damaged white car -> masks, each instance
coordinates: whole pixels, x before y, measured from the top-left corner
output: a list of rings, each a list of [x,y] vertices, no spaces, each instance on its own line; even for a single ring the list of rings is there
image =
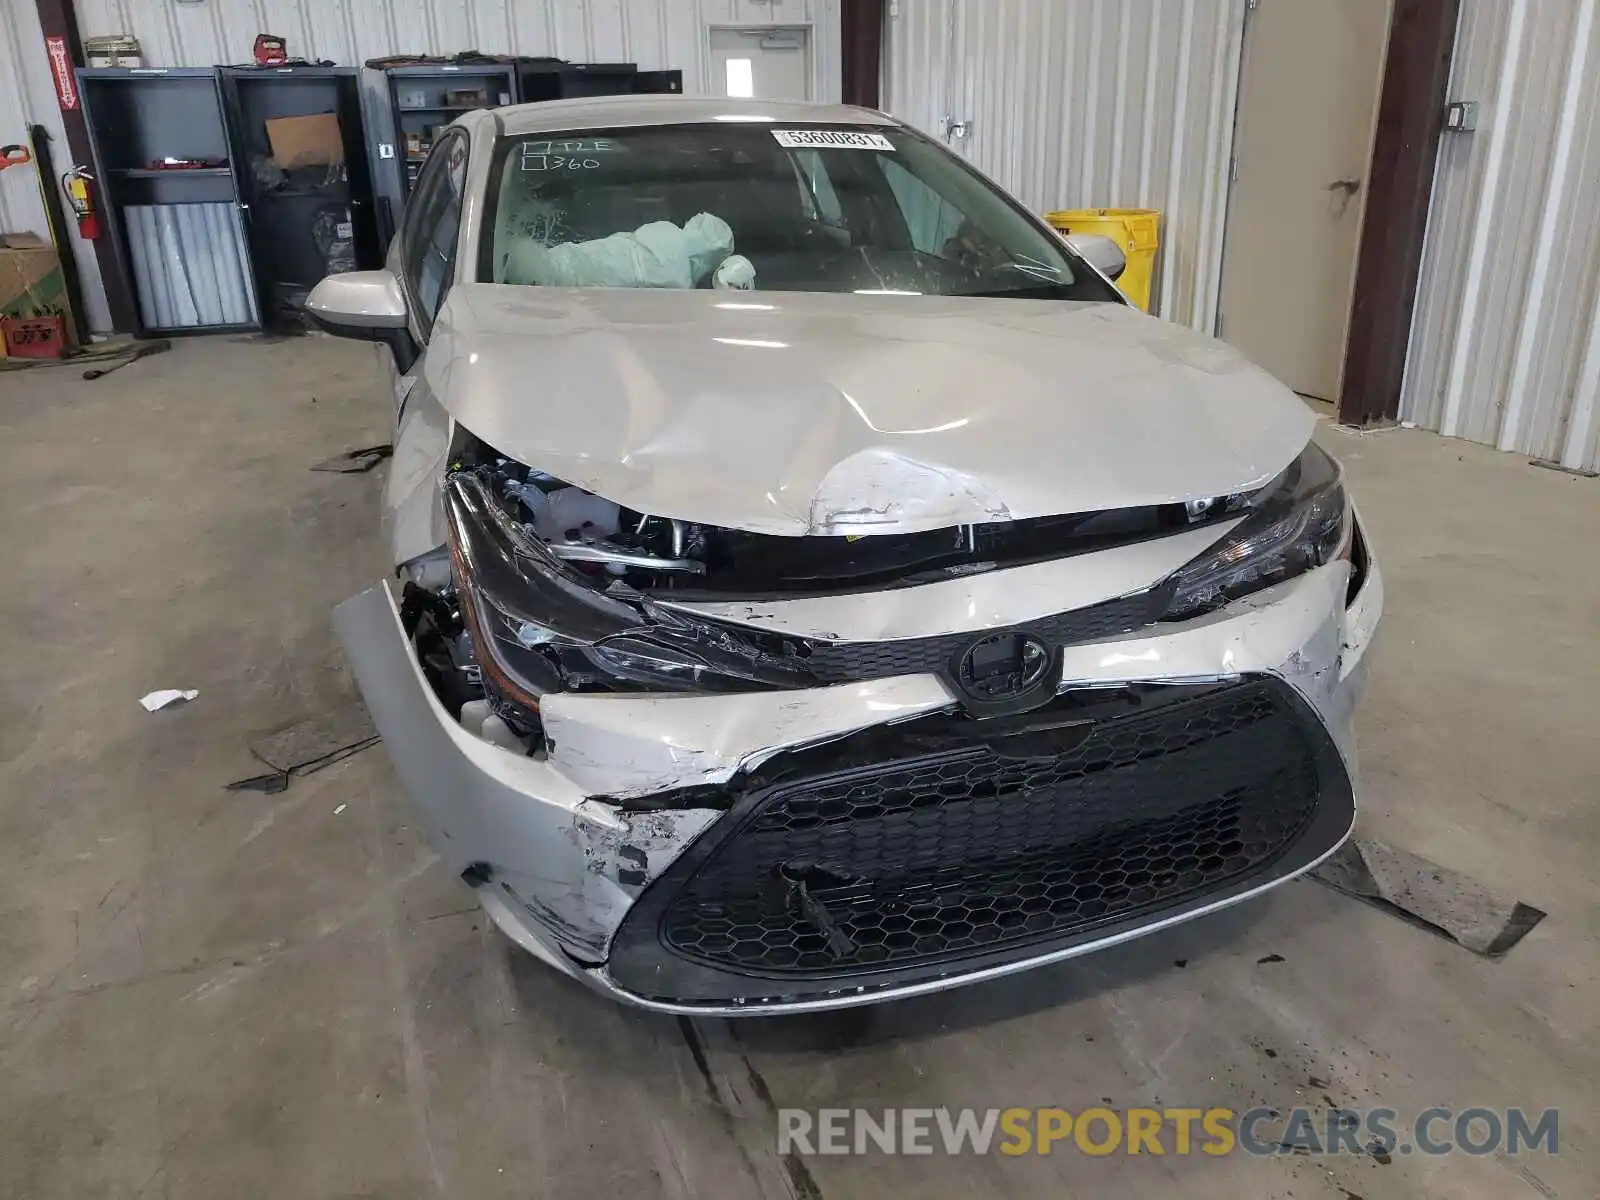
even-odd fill
[[[881,114],[850,108],[674,98],[612,98],[475,112],[442,132],[421,174],[385,271],[334,276],[315,289],[309,310],[332,333],[382,342],[393,372],[397,434],[385,501],[396,577],[342,604],[335,622],[384,743],[447,869],[472,887],[498,928],[550,965],[626,1002],[676,1012],[739,1014],[839,1007],[987,979],[1106,946],[1242,900],[1306,871],[1345,840],[1355,812],[1352,714],[1382,602],[1380,577],[1336,463],[1310,441],[1315,420],[1298,398],[1222,344],[1139,313],[1112,285],[1121,254],[1103,239],[1070,244],[940,145]]]

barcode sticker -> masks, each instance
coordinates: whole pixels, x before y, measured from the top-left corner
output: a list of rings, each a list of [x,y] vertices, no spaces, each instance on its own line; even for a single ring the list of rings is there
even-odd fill
[[[894,147],[890,140],[882,134],[859,131],[829,130],[771,130],[772,134],[779,144],[787,148],[844,149],[893,151]]]

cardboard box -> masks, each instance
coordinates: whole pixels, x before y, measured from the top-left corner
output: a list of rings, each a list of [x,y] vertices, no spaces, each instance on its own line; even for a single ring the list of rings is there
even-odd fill
[[[68,345],[73,345],[73,324],[65,281],[56,252],[46,241],[33,233],[0,233],[0,317],[63,317]]]
[[[478,107],[487,106],[487,92],[481,88],[470,90],[454,90],[445,92],[444,104],[454,107],[474,106]]]
[[[314,115],[268,119],[265,125],[274,165],[284,170],[319,165],[344,164],[344,146],[337,116],[332,113]]]

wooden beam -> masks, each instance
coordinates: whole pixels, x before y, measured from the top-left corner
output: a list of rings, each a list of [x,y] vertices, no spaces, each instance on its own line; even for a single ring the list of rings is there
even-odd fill
[[[73,71],[85,62],[73,0],[35,0],[45,41],[36,51],[46,56],[57,90],[58,104],[72,163],[55,162],[59,172],[69,165],[91,167],[94,162],[81,91]],[[131,282],[112,240],[105,181],[95,180],[94,193],[102,236],[92,242],[107,300],[113,329],[130,333],[139,329],[139,317]],[[60,187],[59,180],[44,181],[47,187]],[[64,254],[71,254],[71,245],[58,248]]]
[[[1378,116],[1338,414],[1341,423],[1363,426],[1391,423],[1398,418],[1404,369],[1419,279],[1439,141],[1442,131],[1461,0],[1395,0]]]

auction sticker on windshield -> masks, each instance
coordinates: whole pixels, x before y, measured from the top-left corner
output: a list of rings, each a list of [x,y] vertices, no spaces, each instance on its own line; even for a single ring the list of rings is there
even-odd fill
[[[771,130],[772,134],[779,144],[787,148],[848,149],[893,151],[894,147],[890,140],[882,134],[857,131],[820,130]]]

